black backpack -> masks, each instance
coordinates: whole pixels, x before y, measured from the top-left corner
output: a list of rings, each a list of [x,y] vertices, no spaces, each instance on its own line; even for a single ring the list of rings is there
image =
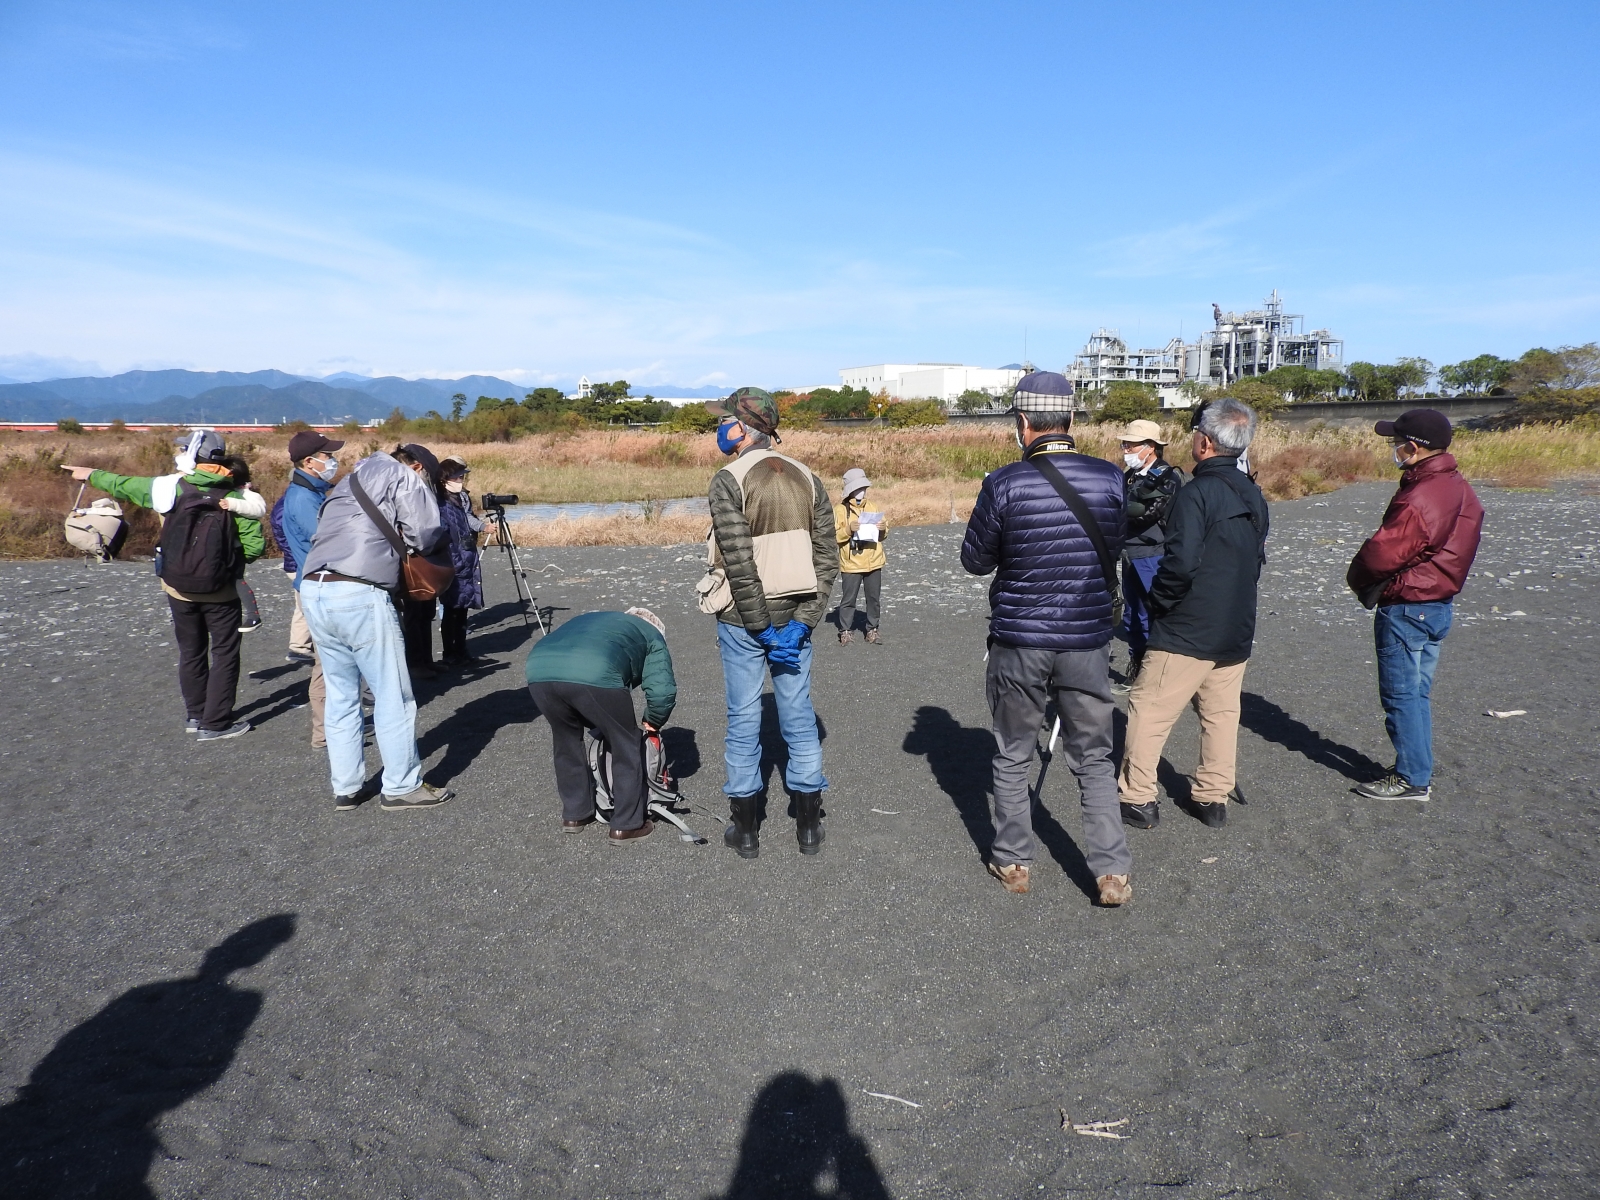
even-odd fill
[[[159,541],[160,578],[174,590],[185,593],[202,594],[220,591],[244,575],[244,554],[232,515],[217,503],[225,493],[222,489],[202,489],[186,481],[180,481],[174,506],[166,515]]]

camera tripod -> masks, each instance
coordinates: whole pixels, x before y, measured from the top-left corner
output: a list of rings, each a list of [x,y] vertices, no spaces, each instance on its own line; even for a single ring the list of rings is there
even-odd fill
[[[486,496],[485,507],[493,514],[495,521],[495,543],[502,551],[509,565],[522,609],[522,615],[525,625],[531,628],[536,621],[541,635],[548,632],[538,607],[517,549],[510,535],[504,505],[490,505]],[[529,619],[530,607],[532,611],[533,623]]]

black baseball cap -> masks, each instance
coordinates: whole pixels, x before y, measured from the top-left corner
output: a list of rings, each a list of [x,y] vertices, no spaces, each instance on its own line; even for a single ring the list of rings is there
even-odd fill
[[[437,481],[440,476],[440,465],[437,459],[429,449],[419,444],[404,444],[401,448],[408,453],[424,470],[431,480]]]
[[[288,456],[293,463],[315,454],[336,451],[345,445],[345,441],[330,439],[315,430],[302,430],[293,435],[288,444]]]
[[[1444,414],[1432,409],[1414,409],[1406,412],[1394,421],[1377,421],[1374,427],[1377,434],[1384,437],[1405,439],[1430,450],[1441,450],[1449,446],[1453,435],[1451,423]]]

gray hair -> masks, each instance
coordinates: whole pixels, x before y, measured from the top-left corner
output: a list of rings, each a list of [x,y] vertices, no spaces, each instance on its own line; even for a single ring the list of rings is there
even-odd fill
[[[746,441],[742,449],[770,449],[773,443],[773,438],[768,434],[755,428],[754,426],[742,422],[746,435]]]
[[[1222,453],[1236,456],[1245,452],[1253,439],[1257,423],[1256,414],[1249,406],[1232,397],[1223,397],[1206,406],[1199,419],[1198,428]]]

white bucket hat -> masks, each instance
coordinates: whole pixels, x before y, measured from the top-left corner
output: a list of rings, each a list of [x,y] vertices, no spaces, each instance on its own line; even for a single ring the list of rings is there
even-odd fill
[[[842,485],[843,494],[847,497],[871,485],[870,481],[862,468],[850,468],[844,473]]]

